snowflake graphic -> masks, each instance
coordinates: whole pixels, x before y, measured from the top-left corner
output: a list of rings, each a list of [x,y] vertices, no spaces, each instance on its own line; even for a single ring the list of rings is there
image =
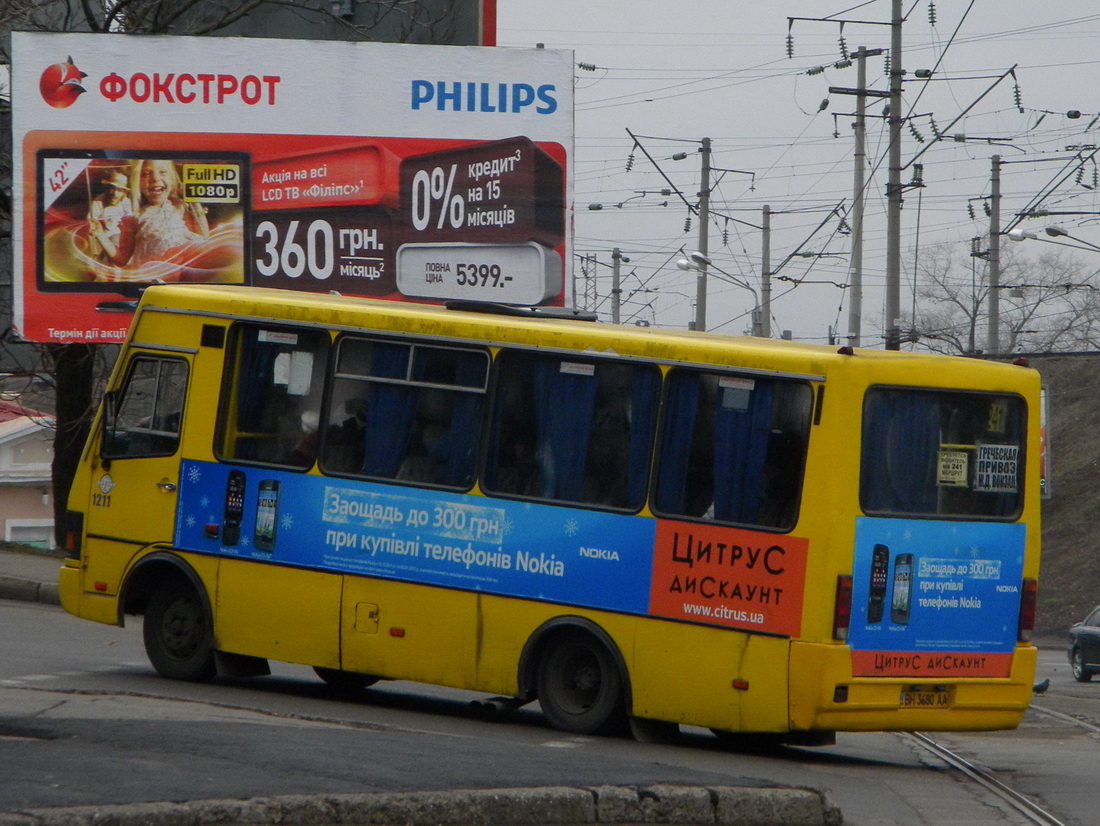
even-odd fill
[[[565,522],[564,529],[565,533],[569,536],[575,536],[579,530],[579,525],[575,519],[570,518]]]
[[[287,513],[282,516],[280,524],[283,529],[292,529],[294,520],[292,514]]]
[[[240,544],[245,547],[248,547],[250,544],[250,540],[248,536],[242,536],[240,540]]]
[[[208,496],[205,495],[200,498],[200,507],[205,510],[209,507],[209,501],[210,501]]]
[[[194,528],[197,523],[197,521],[193,515],[188,515],[185,520],[186,525],[189,529]]]
[[[195,484],[201,481],[202,475],[201,469],[197,466],[192,466],[188,471],[188,479],[190,483]]]
[[[500,519],[501,533],[506,536],[511,534],[515,527],[515,523],[507,516]]]

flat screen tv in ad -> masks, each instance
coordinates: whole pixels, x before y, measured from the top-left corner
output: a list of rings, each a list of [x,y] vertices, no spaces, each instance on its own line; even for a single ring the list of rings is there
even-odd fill
[[[243,152],[226,152],[40,149],[36,154],[38,251],[37,288],[43,292],[97,292],[134,296],[149,284],[175,282],[247,284],[250,194],[249,156]]]

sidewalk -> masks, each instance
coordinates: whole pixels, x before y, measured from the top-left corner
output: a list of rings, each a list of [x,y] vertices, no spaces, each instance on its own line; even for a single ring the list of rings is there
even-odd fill
[[[54,605],[60,605],[58,593],[58,573],[62,563],[62,557],[9,551],[0,551],[0,599],[10,599],[44,603]]]

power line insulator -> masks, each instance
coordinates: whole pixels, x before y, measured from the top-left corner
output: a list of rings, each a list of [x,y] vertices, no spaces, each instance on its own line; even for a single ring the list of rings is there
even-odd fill
[[[933,0],[930,0],[928,7],[928,17],[930,25],[935,26],[937,22],[936,8]]]
[[[793,58],[794,52],[794,43],[792,34],[788,33],[786,37],[786,52],[788,59]]]

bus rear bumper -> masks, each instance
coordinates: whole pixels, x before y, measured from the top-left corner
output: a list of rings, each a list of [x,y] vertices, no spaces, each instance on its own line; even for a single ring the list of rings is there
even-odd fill
[[[845,645],[795,643],[791,645],[790,728],[843,731],[975,731],[1017,728],[1030,703],[1038,649],[1030,645],[1020,645],[1014,649],[1010,673],[1007,677],[987,678],[905,677],[853,677],[850,649]],[[919,693],[937,702],[924,707],[903,707],[903,694],[910,698]]]

